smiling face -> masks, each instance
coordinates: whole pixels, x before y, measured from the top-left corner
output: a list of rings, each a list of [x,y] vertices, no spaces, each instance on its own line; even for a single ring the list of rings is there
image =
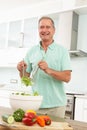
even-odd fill
[[[47,18],[44,18],[40,20],[39,23],[39,33],[41,40],[45,42],[49,42],[53,40],[53,36],[55,32],[55,28],[53,23],[52,23],[51,19]]]

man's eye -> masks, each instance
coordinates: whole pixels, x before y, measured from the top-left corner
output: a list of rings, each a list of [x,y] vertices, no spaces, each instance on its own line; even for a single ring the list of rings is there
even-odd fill
[[[41,26],[40,29],[43,29],[44,27],[45,26]]]
[[[46,26],[47,29],[51,28],[49,27],[51,26]]]

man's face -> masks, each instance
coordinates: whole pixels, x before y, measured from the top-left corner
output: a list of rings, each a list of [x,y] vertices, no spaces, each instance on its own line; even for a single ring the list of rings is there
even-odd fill
[[[52,23],[51,20],[47,19],[42,19],[39,24],[39,33],[40,37],[42,40],[43,41],[49,41],[53,39],[53,36],[55,32],[55,28],[54,28]]]

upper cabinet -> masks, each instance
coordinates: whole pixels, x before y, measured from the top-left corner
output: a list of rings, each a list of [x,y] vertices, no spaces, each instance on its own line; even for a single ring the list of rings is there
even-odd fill
[[[19,47],[20,42],[19,44],[20,33],[22,28],[22,22],[20,19],[19,21],[15,21],[9,22],[9,26],[8,35],[8,39],[7,43],[8,41],[8,46],[6,47]]]
[[[37,44],[39,36],[38,38],[38,17],[33,17],[35,18],[29,18],[20,20],[12,21],[11,21],[7,23],[1,23],[0,26],[0,58],[1,64],[0,62],[0,67],[16,67],[18,62],[22,60],[25,56],[29,48],[30,49],[33,45]],[[6,60],[3,60],[4,59]]]
[[[86,8],[82,8],[76,9],[69,11],[62,12],[58,14],[55,13],[54,15],[56,15],[56,19],[58,19],[57,23],[56,32],[57,32],[55,36],[55,40],[58,41],[56,42],[62,45],[68,49],[70,51],[76,55],[85,56],[87,56],[86,52],[87,54],[87,6]],[[79,51],[80,50],[82,51]]]
[[[36,44],[37,44],[38,40],[39,40],[38,31],[38,17],[33,17],[35,18],[24,19],[24,29],[23,27],[24,38],[23,47],[25,48],[29,47],[28,48]]]
[[[56,38],[56,41],[60,44],[67,48],[69,50],[76,50],[77,46],[77,42],[78,28],[78,16],[79,18],[78,14],[77,14],[73,11],[66,11],[68,12],[59,13],[58,27],[56,29],[58,33],[55,38]]]
[[[38,35],[38,17],[34,17],[36,18],[23,19],[23,20],[12,21],[8,23],[4,23],[0,24],[0,49],[7,48],[29,48],[35,44],[37,44],[39,36]]]
[[[1,23],[0,26],[0,48],[5,48],[6,46],[8,33],[8,24],[6,23]]]

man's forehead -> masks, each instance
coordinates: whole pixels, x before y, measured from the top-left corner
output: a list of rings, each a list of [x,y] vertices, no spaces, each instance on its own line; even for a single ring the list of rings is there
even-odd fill
[[[40,21],[39,24],[40,25],[52,25],[52,24],[51,20],[47,19],[44,19]]]

